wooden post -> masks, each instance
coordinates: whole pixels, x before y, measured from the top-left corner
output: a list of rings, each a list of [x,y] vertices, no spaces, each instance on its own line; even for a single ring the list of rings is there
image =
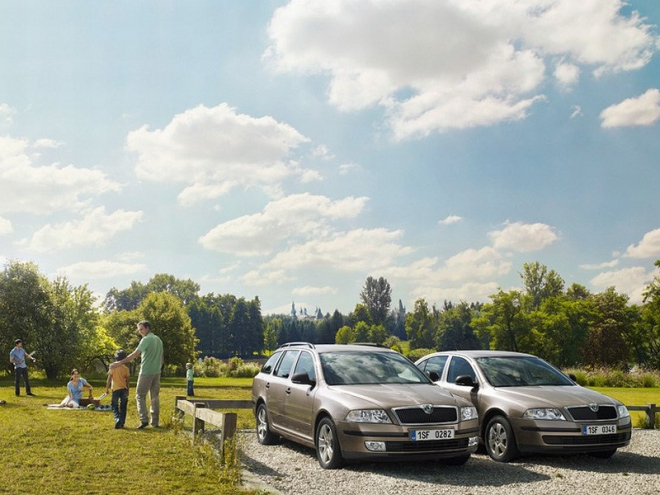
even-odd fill
[[[178,401],[181,400],[186,400],[186,396],[176,396],[175,399],[174,414],[176,419],[179,420],[183,420],[185,414],[184,410],[178,408]]]
[[[199,418],[198,419],[197,410],[198,409],[206,408],[206,405],[201,403],[194,403],[192,417],[193,415],[192,439],[193,444],[194,444],[197,434],[204,431],[204,420]]]
[[[652,429],[656,428],[655,427],[655,420],[657,411],[656,406],[656,404],[652,403],[651,404],[647,404],[646,415],[647,428]]]

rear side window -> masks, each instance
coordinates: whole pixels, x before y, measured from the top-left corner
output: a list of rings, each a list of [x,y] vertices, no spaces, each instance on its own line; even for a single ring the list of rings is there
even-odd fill
[[[261,373],[267,374],[271,374],[275,366],[282,354],[282,352],[276,352],[269,358],[263,366],[261,370]]]
[[[290,377],[291,370],[293,366],[300,351],[296,350],[294,351],[286,351],[284,354],[275,371],[275,375],[279,377],[286,378]]]
[[[454,356],[451,360],[449,366],[448,370],[447,383],[455,383],[457,377],[464,375],[470,376],[470,378],[476,383],[476,375],[472,367],[467,360],[461,357]]]
[[[422,365],[423,367],[421,368],[427,375],[432,372],[437,373],[438,377],[442,377],[443,372],[448,358],[448,356],[435,356],[426,360]]]

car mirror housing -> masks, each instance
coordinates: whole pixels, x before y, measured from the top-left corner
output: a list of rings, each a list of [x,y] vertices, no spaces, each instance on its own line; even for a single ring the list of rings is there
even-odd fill
[[[431,371],[427,373],[428,376],[431,381],[436,382],[440,380],[440,377],[438,373],[434,371]]]
[[[478,388],[478,383],[475,383],[470,376],[466,375],[461,375],[456,378],[455,383],[456,385],[470,387],[474,388]]]
[[[302,373],[297,373],[292,376],[291,380],[293,383],[311,385],[309,386],[314,387],[316,383],[315,380],[311,379],[308,374],[309,373],[304,372]]]

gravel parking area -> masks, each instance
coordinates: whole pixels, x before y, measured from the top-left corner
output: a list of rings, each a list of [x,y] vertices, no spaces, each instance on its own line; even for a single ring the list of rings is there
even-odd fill
[[[257,443],[255,431],[245,430],[238,434],[248,483],[269,489],[275,493],[312,495],[317,494],[433,494],[450,493],[473,494],[527,494],[534,493],[553,494],[582,493],[627,495],[660,493],[660,430],[643,430],[635,429],[631,445],[618,451],[610,460],[603,460],[584,455],[572,456],[539,456],[525,457],[508,464],[495,463],[484,453],[476,453],[463,467],[446,466],[439,462],[395,462],[350,464],[342,470],[323,470],[317,462],[314,451],[288,441],[275,446],[262,446]]]

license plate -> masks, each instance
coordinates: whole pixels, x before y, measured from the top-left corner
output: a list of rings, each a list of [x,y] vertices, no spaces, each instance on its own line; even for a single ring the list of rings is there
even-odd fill
[[[617,433],[617,425],[599,425],[595,426],[582,426],[582,435],[591,435],[610,434]]]
[[[436,430],[410,430],[410,441],[421,441],[436,440],[453,439],[455,431],[452,429],[440,429]]]

